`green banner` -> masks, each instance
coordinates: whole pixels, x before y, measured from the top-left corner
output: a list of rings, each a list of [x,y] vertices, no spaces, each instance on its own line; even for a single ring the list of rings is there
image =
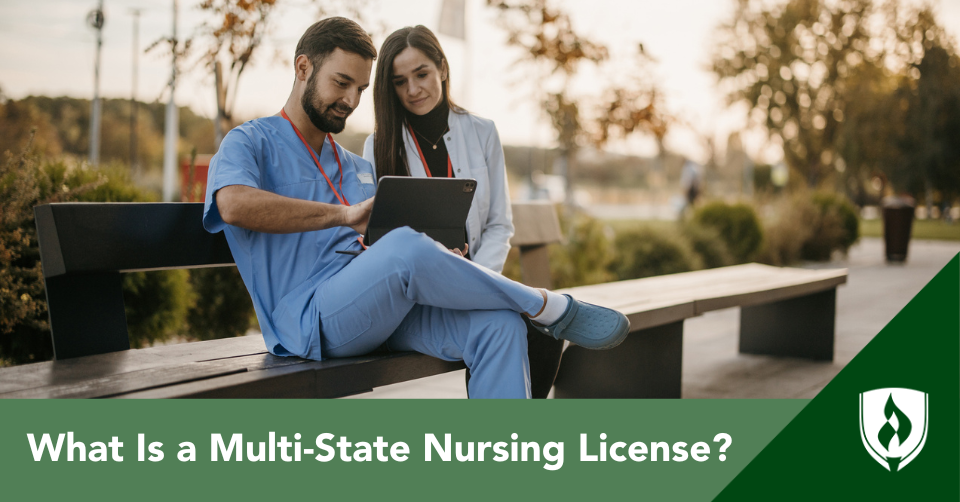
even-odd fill
[[[802,400],[771,400],[473,401],[391,400],[243,401],[17,401],[0,403],[4,423],[0,435],[0,469],[6,480],[2,492],[16,500],[89,494],[90,498],[164,500],[182,496],[251,499],[299,494],[322,497],[375,497],[489,499],[496,497],[543,496],[563,500],[615,495],[709,501],[807,404]],[[56,462],[50,457],[60,444]]]

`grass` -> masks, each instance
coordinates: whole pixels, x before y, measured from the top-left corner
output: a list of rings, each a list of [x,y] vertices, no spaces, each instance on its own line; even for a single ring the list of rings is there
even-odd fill
[[[917,239],[960,241],[960,222],[949,224],[942,221],[943,220],[914,220],[912,230],[912,238]],[[679,228],[678,222],[658,220],[604,220],[603,223],[610,226],[617,233],[642,227],[652,227],[659,230],[670,230]],[[860,220],[860,236],[865,237],[874,237],[883,238],[882,220],[876,219],[874,220]]]
[[[941,220],[931,220],[914,220],[912,230],[912,238],[917,239],[944,240],[949,240],[960,241],[960,223],[947,224]],[[883,237],[882,219],[874,220],[860,220],[860,234],[864,237]]]

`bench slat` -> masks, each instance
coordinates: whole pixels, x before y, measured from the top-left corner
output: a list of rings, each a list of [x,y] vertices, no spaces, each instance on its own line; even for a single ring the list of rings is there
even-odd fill
[[[189,363],[261,354],[267,354],[262,337],[258,336],[243,337],[178,344],[115,352],[76,359],[69,359],[50,361],[3,368],[3,377],[0,381],[0,398],[12,392],[91,379],[101,378],[154,368],[169,366],[174,367]]]
[[[664,306],[656,309],[652,309],[626,314],[630,322],[631,333],[637,331],[681,321],[698,315],[695,311],[695,305],[692,301]]]
[[[247,371],[243,365],[237,364],[237,361],[229,359],[202,363],[190,363],[183,365],[165,366],[95,378],[84,379],[79,381],[24,390],[3,394],[3,398],[17,399],[28,398],[93,398],[108,397],[134,391],[173,384],[222,376]]]
[[[802,283],[786,278],[781,282],[770,281],[765,283],[762,290],[746,291],[727,291],[714,293],[709,295],[705,292],[702,297],[697,299],[697,313],[701,314],[710,311],[738,306],[745,307],[775,302],[833,289],[842,284],[846,283],[846,273],[844,269],[843,276],[837,277],[809,278],[809,282]]]
[[[376,354],[361,357],[314,361],[288,357],[278,357],[262,352],[257,354],[244,355],[176,364],[177,358],[168,359],[166,363],[96,376],[73,377],[66,380],[0,394],[0,398],[83,398],[128,397],[174,398],[181,397],[301,397],[335,397],[367,391],[376,387],[464,368],[463,362],[449,362],[414,353]],[[216,340],[209,347],[214,348],[229,340]],[[134,350],[124,352],[134,354],[152,349]]]
[[[304,361],[299,365],[233,374],[213,379],[196,381],[115,396],[124,398],[335,398],[369,391],[373,388],[463,369],[466,365],[461,361],[445,361],[421,354],[409,353],[380,354],[322,361]]]
[[[710,289],[712,295],[718,296],[770,289],[768,285],[779,287],[804,284],[825,279],[837,279],[844,283],[846,275],[846,269],[811,270],[773,267],[757,264],[748,264],[729,267],[674,274],[595,285],[578,287],[574,289],[582,294],[602,294],[613,297],[623,293],[634,294],[638,292],[646,292],[661,298],[665,295],[693,297],[704,297],[703,291]]]
[[[631,317],[632,326],[635,314],[657,311],[673,306],[692,304],[693,312],[690,317],[710,311],[737,306],[749,306],[797,297],[831,289],[846,282],[847,273],[845,269],[814,270],[783,268],[757,264],[742,265],[572,288],[560,290],[584,301],[616,309]],[[652,326],[645,321],[640,328]]]

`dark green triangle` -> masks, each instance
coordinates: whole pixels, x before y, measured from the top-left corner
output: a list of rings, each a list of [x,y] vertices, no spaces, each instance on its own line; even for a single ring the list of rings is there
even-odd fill
[[[958,254],[924,288],[787,426],[718,496],[715,501],[772,500],[960,500],[960,335],[960,258]],[[859,392],[888,387],[903,387],[927,392],[929,396],[929,433],[924,447],[912,462],[899,472],[889,472],[869,455],[862,443],[859,427]]]

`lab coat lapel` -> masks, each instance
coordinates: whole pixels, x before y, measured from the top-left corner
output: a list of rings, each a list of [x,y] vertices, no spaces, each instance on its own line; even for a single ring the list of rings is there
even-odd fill
[[[448,118],[448,124],[450,131],[445,135],[447,148],[452,162],[454,178],[474,178],[473,172],[470,165],[469,152],[466,139],[467,134],[476,134],[467,114],[458,114],[450,110]],[[468,241],[470,236],[479,236],[481,232],[478,203],[483,205],[484,201],[475,201],[470,207],[466,223],[466,228],[468,235]],[[476,251],[476,245],[471,245],[468,252],[472,260]]]
[[[457,114],[452,109],[448,113],[448,122],[449,132],[445,135],[446,145],[452,164],[454,178],[471,178],[470,169],[469,158],[464,135],[467,131],[462,126],[462,120],[466,115]]]
[[[426,177],[426,172],[422,162],[418,153],[417,147],[410,134],[409,128],[405,125],[402,130],[402,134],[405,148],[407,163],[412,177]]]

